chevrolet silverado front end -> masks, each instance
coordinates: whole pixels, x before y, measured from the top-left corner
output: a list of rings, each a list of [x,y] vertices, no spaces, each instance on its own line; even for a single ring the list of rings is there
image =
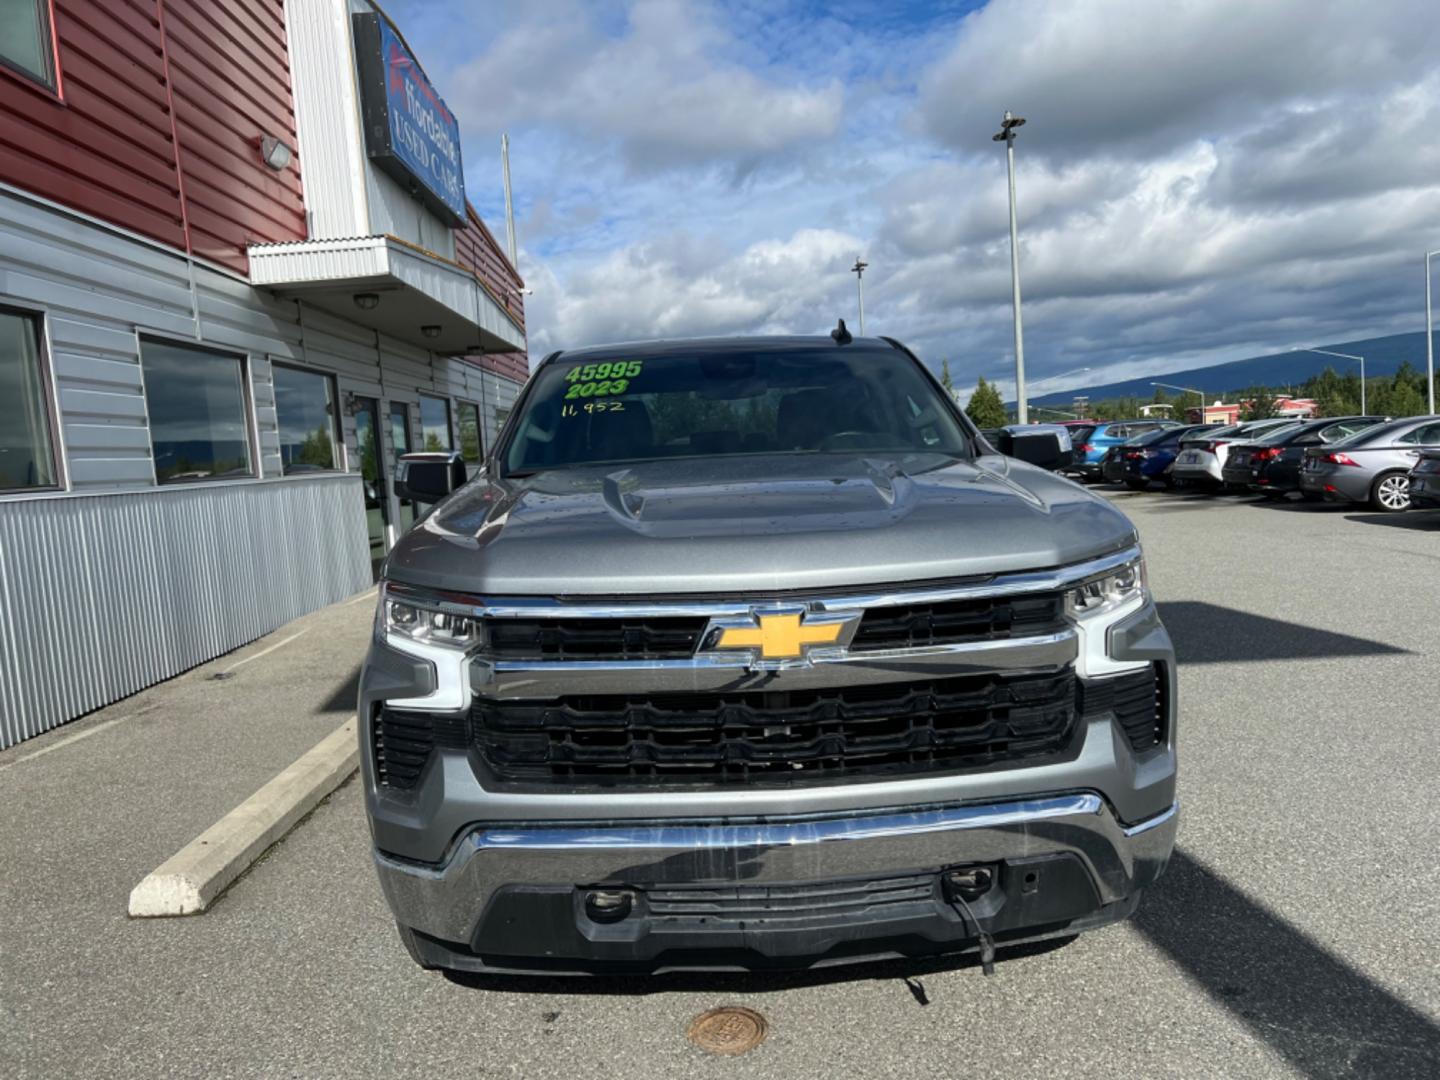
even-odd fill
[[[552,356],[539,368],[483,472],[428,514],[390,555],[360,694],[363,773],[379,878],[411,954],[421,965],[486,972],[653,972],[676,968],[753,969],[974,950],[1072,933],[1126,917],[1166,864],[1176,831],[1176,694],[1173,650],[1151,599],[1136,533],[1124,515],[1070,481],[993,452],[909,351],[890,341],[762,338],[608,347]]]

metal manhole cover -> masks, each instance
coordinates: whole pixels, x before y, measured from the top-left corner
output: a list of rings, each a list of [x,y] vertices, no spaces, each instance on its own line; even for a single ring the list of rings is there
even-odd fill
[[[710,1010],[696,1017],[688,1029],[688,1038],[700,1048],[715,1054],[733,1056],[743,1054],[757,1046],[764,1040],[768,1030],[768,1023],[761,1014],[751,1009],[737,1006],[726,1006]]]

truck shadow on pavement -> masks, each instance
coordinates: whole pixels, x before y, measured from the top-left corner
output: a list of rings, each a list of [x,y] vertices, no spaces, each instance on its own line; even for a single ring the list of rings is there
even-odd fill
[[[1385,643],[1258,615],[1200,601],[1169,601],[1156,604],[1174,643],[1178,662],[1182,665],[1215,663],[1256,662],[1384,655],[1411,655],[1410,651]]]
[[[1176,850],[1162,879],[1143,900],[1129,924],[1188,977],[1299,1073],[1322,1080],[1440,1076],[1440,1026],[1181,849]],[[654,976],[545,977],[445,973],[450,982],[470,989],[522,994],[639,997],[675,992],[758,995],[814,986],[864,981],[902,981],[918,1006],[931,1004],[924,976],[979,967],[973,955],[871,962],[806,971],[742,973],[677,973]],[[1002,979],[1011,962],[1064,948],[1073,936],[999,950],[997,958]],[[973,992],[985,992],[980,980]]]
[[[1131,924],[1290,1065],[1307,1076],[1319,1078],[1428,1077],[1440,1076],[1440,1027],[1184,851],[1177,848],[1162,879],[1141,904]]]

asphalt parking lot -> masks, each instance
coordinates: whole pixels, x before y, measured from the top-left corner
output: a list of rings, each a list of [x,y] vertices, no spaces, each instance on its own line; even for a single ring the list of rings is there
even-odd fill
[[[9,795],[0,840],[7,900],[0,907],[0,1074],[9,1077],[382,1077],[1181,1076],[1423,1077],[1440,1075],[1440,805],[1436,802],[1440,687],[1440,512],[1391,515],[1235,498],[1109,492],[1135,520],[1148,550],[1151,581],[1181,658],[1182,818],[1177,856],[1134,920],[1061,945],[1003,954],[993,978],[969,960],[886,964],[784,976],[670,976],[647,980],[453,980],[415,968],[400,946],[368,861],[368,840],[356,782],[347,783],[202,917],[130,922],[125,897],[141,875],[198,829],[167,824],[163,805],[135,811],[113,766],[144,768],[125,722],[35,759],[25,745],[0,756],[0,787]],[[193,716],[193,766],[177,805],[236,803],[226,783],[229,754],[297,753],[339,721],[370,611],[361,603],[324,613],[325,664],[280,650],[244,670],[297,715],[295,747],[249,748],[231,725],[208,754],[202,717]],[[692,1017],[724,1003],[750,1006],[769,1020],[769,1038],[742,1058],[710,1057],[685,1039]],[[200,675],[166,691],[173,708],[190,708],[205,686]],[[89,800],[46,799],[47,790],[97,782]]]

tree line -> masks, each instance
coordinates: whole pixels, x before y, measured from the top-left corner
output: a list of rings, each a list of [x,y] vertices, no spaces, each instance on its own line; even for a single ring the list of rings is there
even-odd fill
[[[1268,419],[1276,414],[1275,399],[1281,396],[1315,399],[1319,416],[1359,415],[1361,411],[1361,379],[1356,371],[1341,373],[1328,366],[1302,383],[1280,387],[1255,385],[1205,397],[1207,404],[1217,399],[1231,404],[1242,403],[1241,420]],[[1427,414],[1426,374],[1407,361],[1392,375],[1375,376],[1365,380],[1365,404],[1369,414],[1402,417]],[[1170,405],[1175,418],[1183,418],[1187,409],[1200,405],[1194,393],[1169,394],[1157,387],[1153,396],[1124,395],[1090,401],[1085,415],[1101,419],[1125,419],[1139,416],[1141,407],[1150,404]],[[964,409],[979,428],[995,428],[1014,422],[1014,415],[1006,409],[996,385],[981,377]],[[949,392],[955,393],[947,361],[943,362],[941,381]]]

